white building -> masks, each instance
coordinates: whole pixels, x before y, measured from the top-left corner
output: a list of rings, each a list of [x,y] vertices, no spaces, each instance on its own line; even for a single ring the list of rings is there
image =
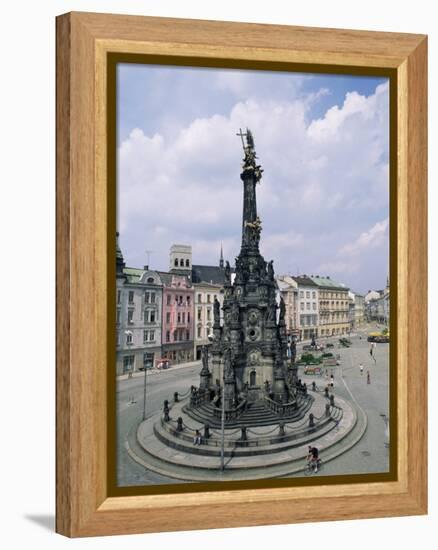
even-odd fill
[[[153,367],[155,363],[161,356],[161,320],[163,287],[159,274],[146,268],[138,269],[125,267],[122,254],[117,244],[116,284],[116,375],[127,374]]]

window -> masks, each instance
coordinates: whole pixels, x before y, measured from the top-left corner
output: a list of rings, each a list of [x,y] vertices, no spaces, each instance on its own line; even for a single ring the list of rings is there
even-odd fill
[[[133,322],[133,315],[134,311],[131,309],[132,310],[128,310],[128,324],[132,324]]]
[[[150,292],[146,291],[145,294],[145,303],[149,303],[150,301]]]
[[[116,323],[119,324],[120,324],[120,320],[121,310],[119,309],[117,309],[116,314]]]
[[[306,291],[306,297],[307,299],[310,298],[310,291]]]
[[[143,356],[143,368],[145,369],[149,369],[153,367],[154,361],[154,353],[144,353]]]
[[[181,314],[182,313],[178,312],[177,317],[177,322],[180,323],[181,323]]]
[[[202,294],[198,294],[198,298],[197,299],[198,303],[202,303]]]
[[[182,294],[179,298],[179,304],[182,305],[183,303],[183,298]]]
[[[184,260],[182,259],[180,259],[180,267],[184,267]]]
[[[185,323],[185,312],[183,312],[182,315],[182,323]]]
[[[178,304],[178,297],[179,296],[175,295],[175,303]]]
[[[300,308],[303,312],[304,308],[304,304],[302,301],[300,304]]]
[[[211,295],[209,294],[207,294],[207,303],[211,303]]]
[[[186,332],[186,340],[190,340],[190,332],[188,329]]]
[[[170,305],[171,301],[171,296],[169,293],[167,296],[167,305]]]
[[[147,282],[151,284],[154,283],[154,279],[153,277],[149,277],[147,280]]]
[[[189,259],[186,259],[186,267],[189,267],[190,263],[189,265]]]
[[[132,372],[134,368],[134,356],[132,355],[128,356],[125,356],[123,359],[123,373],[125,373]]]
[[[300,298],[304,298],[304,291],[300,291]]]
[[[174,266],[177,267],[178,267],[178,260],[176,257],[174,261]]]
[[[150,331],[149,336],[149,341],[155,341],[155,331]]]
[[[197,331],[197,335],[199,339],[202,337],[202,327],[200,326],[198,326]]]
[[[131,305],[134,301],[134,291],[129,291],[129,296],[128,300]]]
[[[175,342],[178,341],[178,332],[176,329],[173,334],[173,339]]]
[[[187,312],[187,323],[190,323],[190,312]]]
[[[186,299],[187,302],[187,306],[190,306],[191,300],[190,296],[188,295]]]
[[[314,301],[313,306],[313,310],[316,310],[316,304]]]
[[[143,333],[143,343],[147,343],[148,339],[148,334],[150,333],[146,330],[144,330]]]
[[[166,342],[170,342],[170,331],[166,331]]]
[[[154,323],[155,321],[155,311],[151,311],[150,314],[150,323]]]
[[[155,303],[156,297],[156,296],[155,292],[151,292],[151,303]]]
[[[214,298],[215,301],[217,299],[217,295],[215,293]]]
[[[202,312],[201,308],[198,308],[197,315],[198,322],[199,321],[201,321],[202,313]]]
[[[126,335],[126,344],[128,344],[128,345],[133,343],[133,337],[132,332],[128,332]]]
[[[310,302],[306,302],[306,310],[310,310]]]
[[[312,291],[312,298],[315,299],[316,297],[316,292],[314,291]]]
[[[170,312],[167,312],[166,315],[166,323],[169,324],[170,322],[171,315]]]
[[[207,309],[207,320],[210,320],[211,318],[211,309]]]
[[[121,302],[121,292],[119,289],[117,292],[117,304],[120,304]]]

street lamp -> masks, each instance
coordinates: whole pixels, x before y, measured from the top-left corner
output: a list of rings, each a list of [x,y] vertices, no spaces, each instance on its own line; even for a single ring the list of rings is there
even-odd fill
[[[147,420],[146,419],[146,401],[147,381],[147,365],[144,365],[144,386],[143,405],[143,421]]]
[[[224,471],[225,467],[224,458],[224,444],[225,422],[225,369],[223,365],[222,370],[223,370],[222,375],[222,381],[221,410],[221,455],[220,453],[221,461],[221,471]],[[208,336],[208,341],[213,342],[214,340],[214,335],[210,333]]]

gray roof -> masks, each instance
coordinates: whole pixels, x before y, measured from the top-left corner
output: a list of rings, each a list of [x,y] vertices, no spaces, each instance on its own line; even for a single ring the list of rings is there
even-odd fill
[[[207,283],[211,283],[223,286],[225,279],[225,269],[218,266],[192,265],[192,283],[199,283],[203,282]],[[231,272],[234,272],[233,268]]]

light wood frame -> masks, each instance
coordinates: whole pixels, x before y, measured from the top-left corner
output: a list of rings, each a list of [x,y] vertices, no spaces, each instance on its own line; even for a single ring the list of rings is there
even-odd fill
[[[81,13],[71,13],[57,17],[57,483],[57,531],[70,537],[289,523],[296,522],[427,514],[427,38],[421,35],[372,32]],[[397,480],[386,482],[153,495],[109,497],[107,489],[107,284],[107,231],[106,61],[109,51],[192,58],[236,60],[328,66],[394,69],[397,80],[397,281],[390,281],[397,294]]]

